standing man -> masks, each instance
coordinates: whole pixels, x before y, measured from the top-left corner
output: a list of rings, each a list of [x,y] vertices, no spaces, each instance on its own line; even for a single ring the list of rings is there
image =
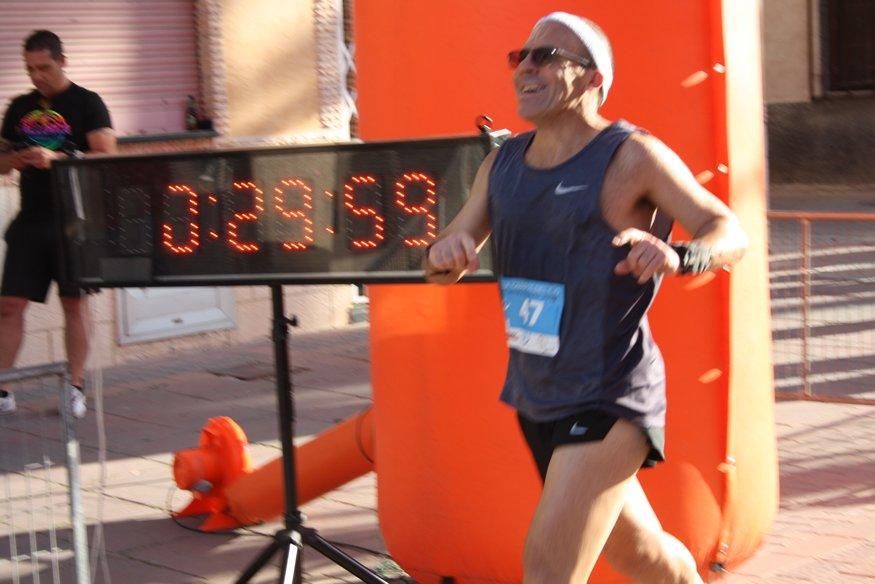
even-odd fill
[[[607,37],[593,22],[558,11],[538,20],[523,48],[509,54],[520,115],[534,124],[536,129],[510,139],[486,158],[475,179],[469,201],[429,249],[425,263],[427,279],[448,285],[478,266],[476,251],[492,233],[508,331],[510,357],[501,399],[518,410],[519,423],[545,484],[527,536],[524,555],[525,584],[555,584],[587,581],[601,551],[616,568],[635,582],[701,583],[692,554],[675,538],[664,532],[637,479],[638,470],[663,460],[665,413],[665,375],[662,357],[651,335],[646,315],[663,275],[697,274],[724,268],[741,258],[748,243],[735,217],[723,203],[699,185],[680,159],[659,140],[624,121],[610,122],[598,114],[613,81],[613,57]],[[692,236],[691,241],[668,244],[669,224],[663,217],[675,218]]]
[[[107,108],[97,94],[70,82],[65,73],[66,60],[60,38],[48,30],[38,30],[29,35],[22,46],[27,73],[36,89],[12,100],[4,116],[0,133],[0,173],[5,174],[15,169],[20,171],[20,211],[6,232],[7,249],[0,291],[0,369],[13,367],[23,339],[25,309],[30,301],[45,302],[51,280],[58,281],[58,236],[54,221],[50,174],[52,161],[73,155],[76,151],[106,153],[116,153],[116,141]],[[72,382],[70,410],[76,417],[84,417],[86,410],[86,400],[82,390],[88,346],[87,302],[83,290],[76,286],[63,285],[59,283],[59,294],[65,317],[65,344]],[[13,412],[16,408],[14,395],[0,387],[0,412]]]

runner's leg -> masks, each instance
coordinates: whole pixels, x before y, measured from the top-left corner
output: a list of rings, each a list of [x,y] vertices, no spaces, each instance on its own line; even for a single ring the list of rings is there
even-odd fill
[[[678,540],[664,531],[648,500],[637,478],[629,483],[624,506],[608,539],[604,551],[606,558],[613,567],[637,584],[703,584],[697,572],[695,562],[689,550]]]
[[[524,583],[529,584],[557,584],[586,582],[625,504],[627,491],[649,450],[649,445],[640,428],[620,418],[602,441],[561,445],[556,448],[549,465],[543,491],[528,533],[524,553]]]

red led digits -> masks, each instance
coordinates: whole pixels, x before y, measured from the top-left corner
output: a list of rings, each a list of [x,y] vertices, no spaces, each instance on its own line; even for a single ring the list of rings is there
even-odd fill
[[[192,254],[200,246],[200,237],[198,221],[199,210],[197,193],[192,190],[187,184],[170,184],[165,192],[165,199],[176,196],[182,196],[187,197],[187,221],[188,240],[182,244],[177,244],[175,240],[172,226],[166,222],[162,223],[162,244],[169,253],[176,255],[185,255]]]
[[[208,195],[207,200],[210,205],[217,206],[219,202],[218,198],[212,193]],[[215,229],[209,229],[208,234],[209,238],[213,240],[219,240],[219,232]]]
[[[335,230],[333,226],[329,225],[324,228],[326,233],[333,236],[335,234]],[[325,190],[323,193],[326,197],[330,199],[334,199],[334,193],[330,191]]]
[[[291,178],[280,181],[279,185],[274,188],[275,194],[275,208],[280,215],[289,220],[301,220],[303,224],[303,237],[297,240],[281,242],[282,249],[289,251],[304,251],[314,243],[312,214],[313,206],[312,188],[303,180]],[[285,209],[286,194],[295,191],[300,192],[302,197],[302,208],[297,210]]]
[[[395,184],[395,202],[405,215],[409,217],[420,215],[425,217],[425,227],[424,232],[418,236],[404,237],[403,244],[408,247],[424,247],[436,239],[437,231],[437,219],[432,212],[436,204],[436,184],[429,175],[421,172],[410,172],[403,175]],[[408,187],[413,184],[417,184],[424,192],[421,202],[417,204],[410,204],[408,194]]]
[[[164,221],[161,225],[161,244],[166,253],[173,255],[193,255],[205,244],[205,253],[214,253],[209,242],[216,242],[239,254],[256,254],[275,241],[284,252],[304,252],[316,246],[317,227],[321,236],[334,236],[339,218],[344,224],[344,229],[338,229],[345,237],[347,248],[354,252],[365,252],[382,247],[388,238],[394,238],[404,247],[411,249],[425,247],[437,238],[437,183],[431,174],[418,170],[402,172],[394,182],[392,208],[383,208],[383,183],[376,175],[358,174],[349,177],[342,190],[342,198],[327,190],[319,190],[330,202],[331,212],[316,212],[316,207],[328,203],[320,197],[317,203],[312,180],[289,176],[273,184],[270,202],[257,183],[251,180],[235,180],[230,191],[198,193],[185,183],[170,184],[165,189],[163,206]],[[146,227],[129,228],[127,204],[119,213],[118,239],[131,242],[128,247],[143,239]],[[332,218],[333,224],[316,223],[319,217]],[[143,213],[137,211],[135,220],[140,221]]]
[[[348,218],[347,225],[347,233],[351,249],[362,250],[377,248],[383,242],[385,230],[384,226],[385,222],[383,215],[371,206],[363,206],[356,195],[370,195],[369,199],[377,206],[381,206],[381,191],[380,186],[375,177],[368,175],[354,175],[344,186],[344,206],[352,216],[357,218],[368,219],[370,224],[370,233],[365,237],[361,237],[356,228],[361,223],[357,221],[354,227],[352,218]]]
[[[257,222],[259,215],[264,211],[264,195],[263,191],[259,189],[255,183],[250,181],[235,181],[233,185],[234,191],[250,192],[252,195],[252,210],[244,212],[239,211],[234,213],[231,219],[227,224],[227,232],[228,244],[237,251],[243,253],[253,253],[257,252],[262,248],[257,243],[251,242],[241,242],[238,230],[239,226],[243,223],[250,222]]]

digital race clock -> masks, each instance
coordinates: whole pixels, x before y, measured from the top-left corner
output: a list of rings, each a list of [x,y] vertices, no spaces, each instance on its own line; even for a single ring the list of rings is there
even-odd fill
[[[422,281],[421,262],[424,250],[464,204],[477,169],[490,148],[489,137],[485,136],[363,144],[346,144],[73,159],[54,162],[52,170],[56,204],[62,229],[64,278],[91,287]],[[489,253],[484,253],[475,280],[491,277]]]

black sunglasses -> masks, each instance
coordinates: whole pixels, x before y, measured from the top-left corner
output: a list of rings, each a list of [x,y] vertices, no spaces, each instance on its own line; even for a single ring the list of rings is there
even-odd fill
[[[586,67],[592,67],[593,61],[570,52],[559,48],[546,46],[547,47],[525,48],[508,52],[508,62],[511,69],[515,69],[528,57],[530,57],[532,64],[538,67],[554,61],[558,58],[563,58],[571,61]]]

